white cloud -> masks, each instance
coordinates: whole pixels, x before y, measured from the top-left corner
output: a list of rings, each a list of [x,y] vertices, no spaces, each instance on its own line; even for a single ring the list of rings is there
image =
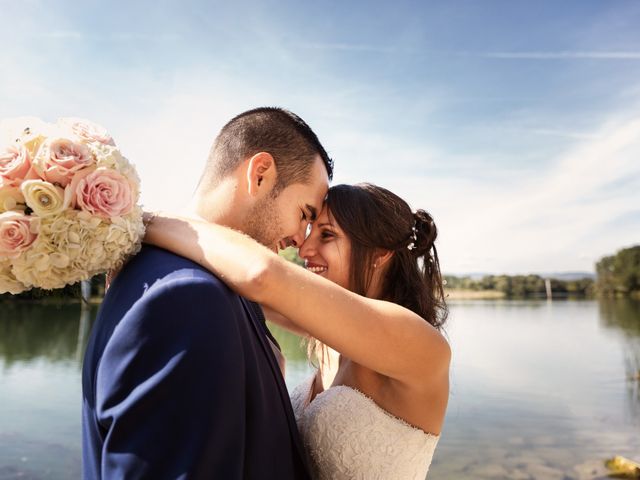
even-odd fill
[[[640,225],[612,225],[611,221],[619,217],[636,213],[640,204],[640,189],[615,189],[616,183],[623,181],[640,182],[640,117],[608,122],[597,132],[552,162],[553,167],[528,177],[512,177],[509,181],[482,186],[467,179],[392,178],[387,178],[385,182],[393,190],[404,193],[413,204],[433,211],[441,231],[439,247],[444,271],[457,272],[479,271],[494,272],[515,272],[569,270],[591,270],[598,257],[640,240]],[[601,195],[609,189],[613,189],[613,194]]]

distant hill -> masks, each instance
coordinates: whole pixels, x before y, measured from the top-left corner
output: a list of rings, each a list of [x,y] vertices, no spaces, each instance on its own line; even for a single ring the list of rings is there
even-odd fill
[[[565,281],[572,281],[586,278],[595,280],[596,276],[594,272],[571,272],[535,273],[537,272],[520,274],[507,274],[508,276],[525,275],[537,275],[544,278],[548,278]],[[497,273],[475,272],[467,273],[445,274],[461,278],[466,277],[476,280],[480,280],[484,277],[492,275],[496,276],[501,274]]]
[[[554,273],[543,273],[537,274],[545,278],[549,278],[568,281],[582,279],[586,278],[594,280],[596,279],[596,274],[592,272],[558,272]]]

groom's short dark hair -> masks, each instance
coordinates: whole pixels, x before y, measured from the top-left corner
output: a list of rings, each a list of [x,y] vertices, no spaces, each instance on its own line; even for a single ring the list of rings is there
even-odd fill
[[[246,159],[260,152],[267,152],[273,156],[278,172],[276,188],[278,190],[294,183],[307,183],[317,154],[320,156],[327,170],[329,179],[333,177],[333,162],[313,131],[300,117],[285,109],[273,107],[261,107],[244,112],[231,119],[221,130],[215,140],[210,152],[204,176],[211,184],[216,184],[232,172]]]

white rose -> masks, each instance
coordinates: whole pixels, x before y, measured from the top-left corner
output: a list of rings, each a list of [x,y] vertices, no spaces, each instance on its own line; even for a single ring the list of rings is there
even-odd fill
[[[136,205],[129,214],[112,219],[102,219],[83,211],[67,209],[58,214],[37,218],[39,222],[39,237],[31,246],[28,255],[23,255],[13,260],[12,275],[13,282],[21,282],[25,288],[38,287],[48,289],[59,288],[93,276],[99,273],[121,266],[128,256],[138,252],[144,231],[141,208]]]
[[[21,186],[21,191],[27,204],[37,216],[43,217],[57,214],[67,209],[71,202],[71,189],[67,187],[66,192],[62,188],[42,180],[25,180]]]
[[[7,211],[15,211],[17,210],[24,211],[25,207],[25,202],[24,197],[19,187],[0,187],[0,213],[3,213]]]

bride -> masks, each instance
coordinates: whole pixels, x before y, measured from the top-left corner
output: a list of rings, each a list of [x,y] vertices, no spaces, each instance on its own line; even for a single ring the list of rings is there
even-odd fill
[[[227,228],[197,220],[161,215],[150,216],[145,241],[196,261],[220,277],[239,294],[262,305],[268,319],[299,334],[308,335],[320,344],[320,367],[314,376],[294,390],[292,400],[298,426],[306,446],[313,477],[320,479],[425,479],[443,424],[449,393],[450,348],[440,331],[447,314],[435,242],[437,231],[431,216],[423,210],[413,213],[407,203],[386,189],[368,184],[334,186],[330,190],[323,209],[299,251],[307,270],[286,261],[247,236]],[[333,350],[338,353],[337,361],[330,361]]]

